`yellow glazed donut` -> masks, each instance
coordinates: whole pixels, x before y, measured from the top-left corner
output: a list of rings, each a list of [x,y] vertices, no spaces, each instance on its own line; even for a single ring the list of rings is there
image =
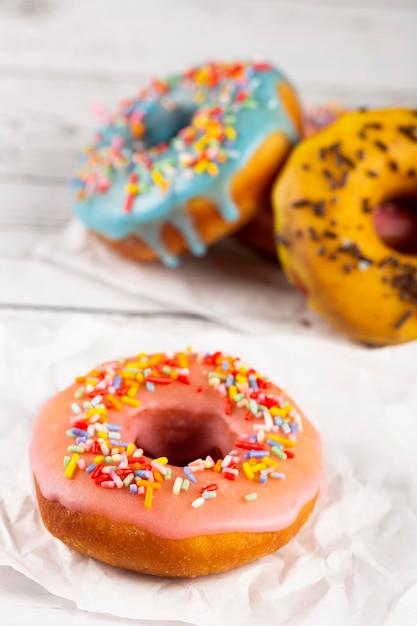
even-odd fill
[[[30,452],[41,516],[47,529],[71,548],[112,565],[148,574],[175,577],[192,577],[225,571],[275,551],[289,541],[306,522],[325,486],[321,440],[318,432],[284,391],[239,359],[217,352],[211,354],[188,351],[184,353],[139,355],[98,366],[46,402],[34,423]]]
[[[414,249],[389,233],[394,224],[403,224],[410,230],[411,216],[409,207],[417,208],[417,112],[400,109],[357,112],[344,114],[331,126],[299,144],[293,151],[273,189],[273,201],[275,213],[275,228],[279,257],[289,280],[306,294],[310,307],[324,316],[338,329],[354,339],[371,344],[395,344],[417,339],[417,265],[415,240]],[[386,206],[394,208],[391,218]]]
[[[86,227],[104,240],[117,251],[138,261],[160,260],[170,267],[178,265],[178,257],[186,252],[199,256],[205,253],[207,247],[238,229],[252,218],[268,193],[283,161],[293,144],[298,140],[301,114],[295,93],[282,73],[267,63],[233,62],[215,62],[191,68],[182,74],[154,81],[135,98],[123,101],[118,110],[102,127],[87,150],[73,181],[71,194],[73,210]]]

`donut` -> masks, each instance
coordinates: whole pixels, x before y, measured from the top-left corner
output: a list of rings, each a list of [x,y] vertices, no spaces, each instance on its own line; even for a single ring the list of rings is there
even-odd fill
[[[293,151],[273,189],[273,201],[275,213],[275,228],[279,258],[289,280],[305,294],[311,308],[321,314],[337,329],[357,341],[373,345],[396,344],[417,339],[417,280],[416,239],[404,241],[406,232],[417,232],[411,228],[417,207],[417,112],[405,109],[386,109],[353,112],[343,115],[332,125],[299,144]],[[395,224],[396,232],[388,234]]]
[[[274,236],[274,221],[271,196],[273,185],[276,179],[276,177],[268,189],[259,209],[252,220],[236,233],[237,238],[249,247],[255,250],[265,257],[276,262],[277,260],[276,244]],[[335,121],[346,109],[336,102],[330,102],[323,105],[312,105],[308,106],[302,119],[302,130],[301,141],[324,128]],[[285,159],[280,165],[277,178],[285,163]]]
[[[283,160],[299,137],[301,120],[300,108],[294,91],[282,73],[267,63],[243,62],[212,62],[191,68],[182,74],[155,80],[135,98],[123,101],[116,113],[109,117],[88,148],[72,182],[71,203],[75,213],[88,229],[100,237],[115,250],[137,261],[150,261],[158,259],[168,266],[178,266],[178,257],[188,251],[197,256],[204,254],[208,246],[236,230],[250,220],[270,187]]]
[[[219,352],[203,353],[188,350],[175,353],[140,354],[99,365],[45,403],[34,422],[29,454],[35,478],[37,498],[43,523],[50,533],[75,550],[111,565],[151,575],[188,578],[225,571],[250,562],[276,550],[288,542],[304,525],[325,488],[321,439],[319,433],[285,392],[240,359]]]

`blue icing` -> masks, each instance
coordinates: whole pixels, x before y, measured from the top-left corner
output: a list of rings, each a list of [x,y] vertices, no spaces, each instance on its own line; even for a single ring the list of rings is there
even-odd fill
[[[140,236],[167,266],[176,266],[178,262],[161,240],[161,228],[165,222],[178,228],[192,254],[203,255],[206,248],[184,207],[191,198],[202,196],[212,199],[224,221],[233,222],[239,219],[239,210],[230,194],[229,183],[234,174],[241,169],[269,134],[278,130],[284,132],[293,144],[299,139],[298,133],[278,98],[277,85],[287,80],[278,70],[271,68],[257,71],[249,64],[239,64],[241,70],[237,78],[223,77],[214,85],[201,83],[195,75],[184,74],[152,86],[137,99],[122,105],[120,110],[106,126],[99,131],[96,141],[87,155],[72,185],[72,204],[75,212],[88,228],[112,239],[122,239],[133,234]],[[213,64],[193,69],[199,72],[234,68],[236,64]],[[126,205],[129,185],[132,191],[128,211]],[[143,135],[135,137],[132,128],[139,128]],[[153,148],[163,143],[167,143],[163,151]],[[202,160],[210,170],[199,169]]]

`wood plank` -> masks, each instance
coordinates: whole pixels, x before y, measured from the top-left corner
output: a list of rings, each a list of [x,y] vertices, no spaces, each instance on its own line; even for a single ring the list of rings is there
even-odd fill
[[[180,70],[191,63],[215,55],[222,58],[258,54],[282,65],[297,83],[312,82],[348,85],[387,85],[399,88],[415,87],[414,60],[417,56],[417,11],[408,7],[400,10],[386,3],[377,11],[370,4],[355,2],[355,6],[334,6],[308,3],[254,2],[247,0],[228,2],[224,0],[178,0],[174,3],[162,0],[139,4],[134,0],[124,0],[123,6],[110,0],[77,0],[68,3],[58,2],[41,3],[37,14],[3,10],[0,25],[0,68],[9,72],[22,70],[47,68],[69,73],[76,71],[85,76],[116,74],[134,77],[144,70],[156,74]]]

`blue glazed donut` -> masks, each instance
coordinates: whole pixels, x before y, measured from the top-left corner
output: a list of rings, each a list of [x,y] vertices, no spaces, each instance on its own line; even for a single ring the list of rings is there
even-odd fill
[[[286,78],[276,69],[265,63],[236,62],[231,63],[217,62],[195,67],[180,75],[154,81],[135,98],[121,103],[118,110],[99,131],[89,147],[72,183],[72,205],[75,213],[89,230],[99,235],[121,252],[139,260],[160,260],[170,267],[178,264],[178,256],[188,251],[197,256],[204,254],[208,245],[235,231],[250,220],[266,200],[273,181],[289,151],[300,135],[301,114],[297,99]]]

